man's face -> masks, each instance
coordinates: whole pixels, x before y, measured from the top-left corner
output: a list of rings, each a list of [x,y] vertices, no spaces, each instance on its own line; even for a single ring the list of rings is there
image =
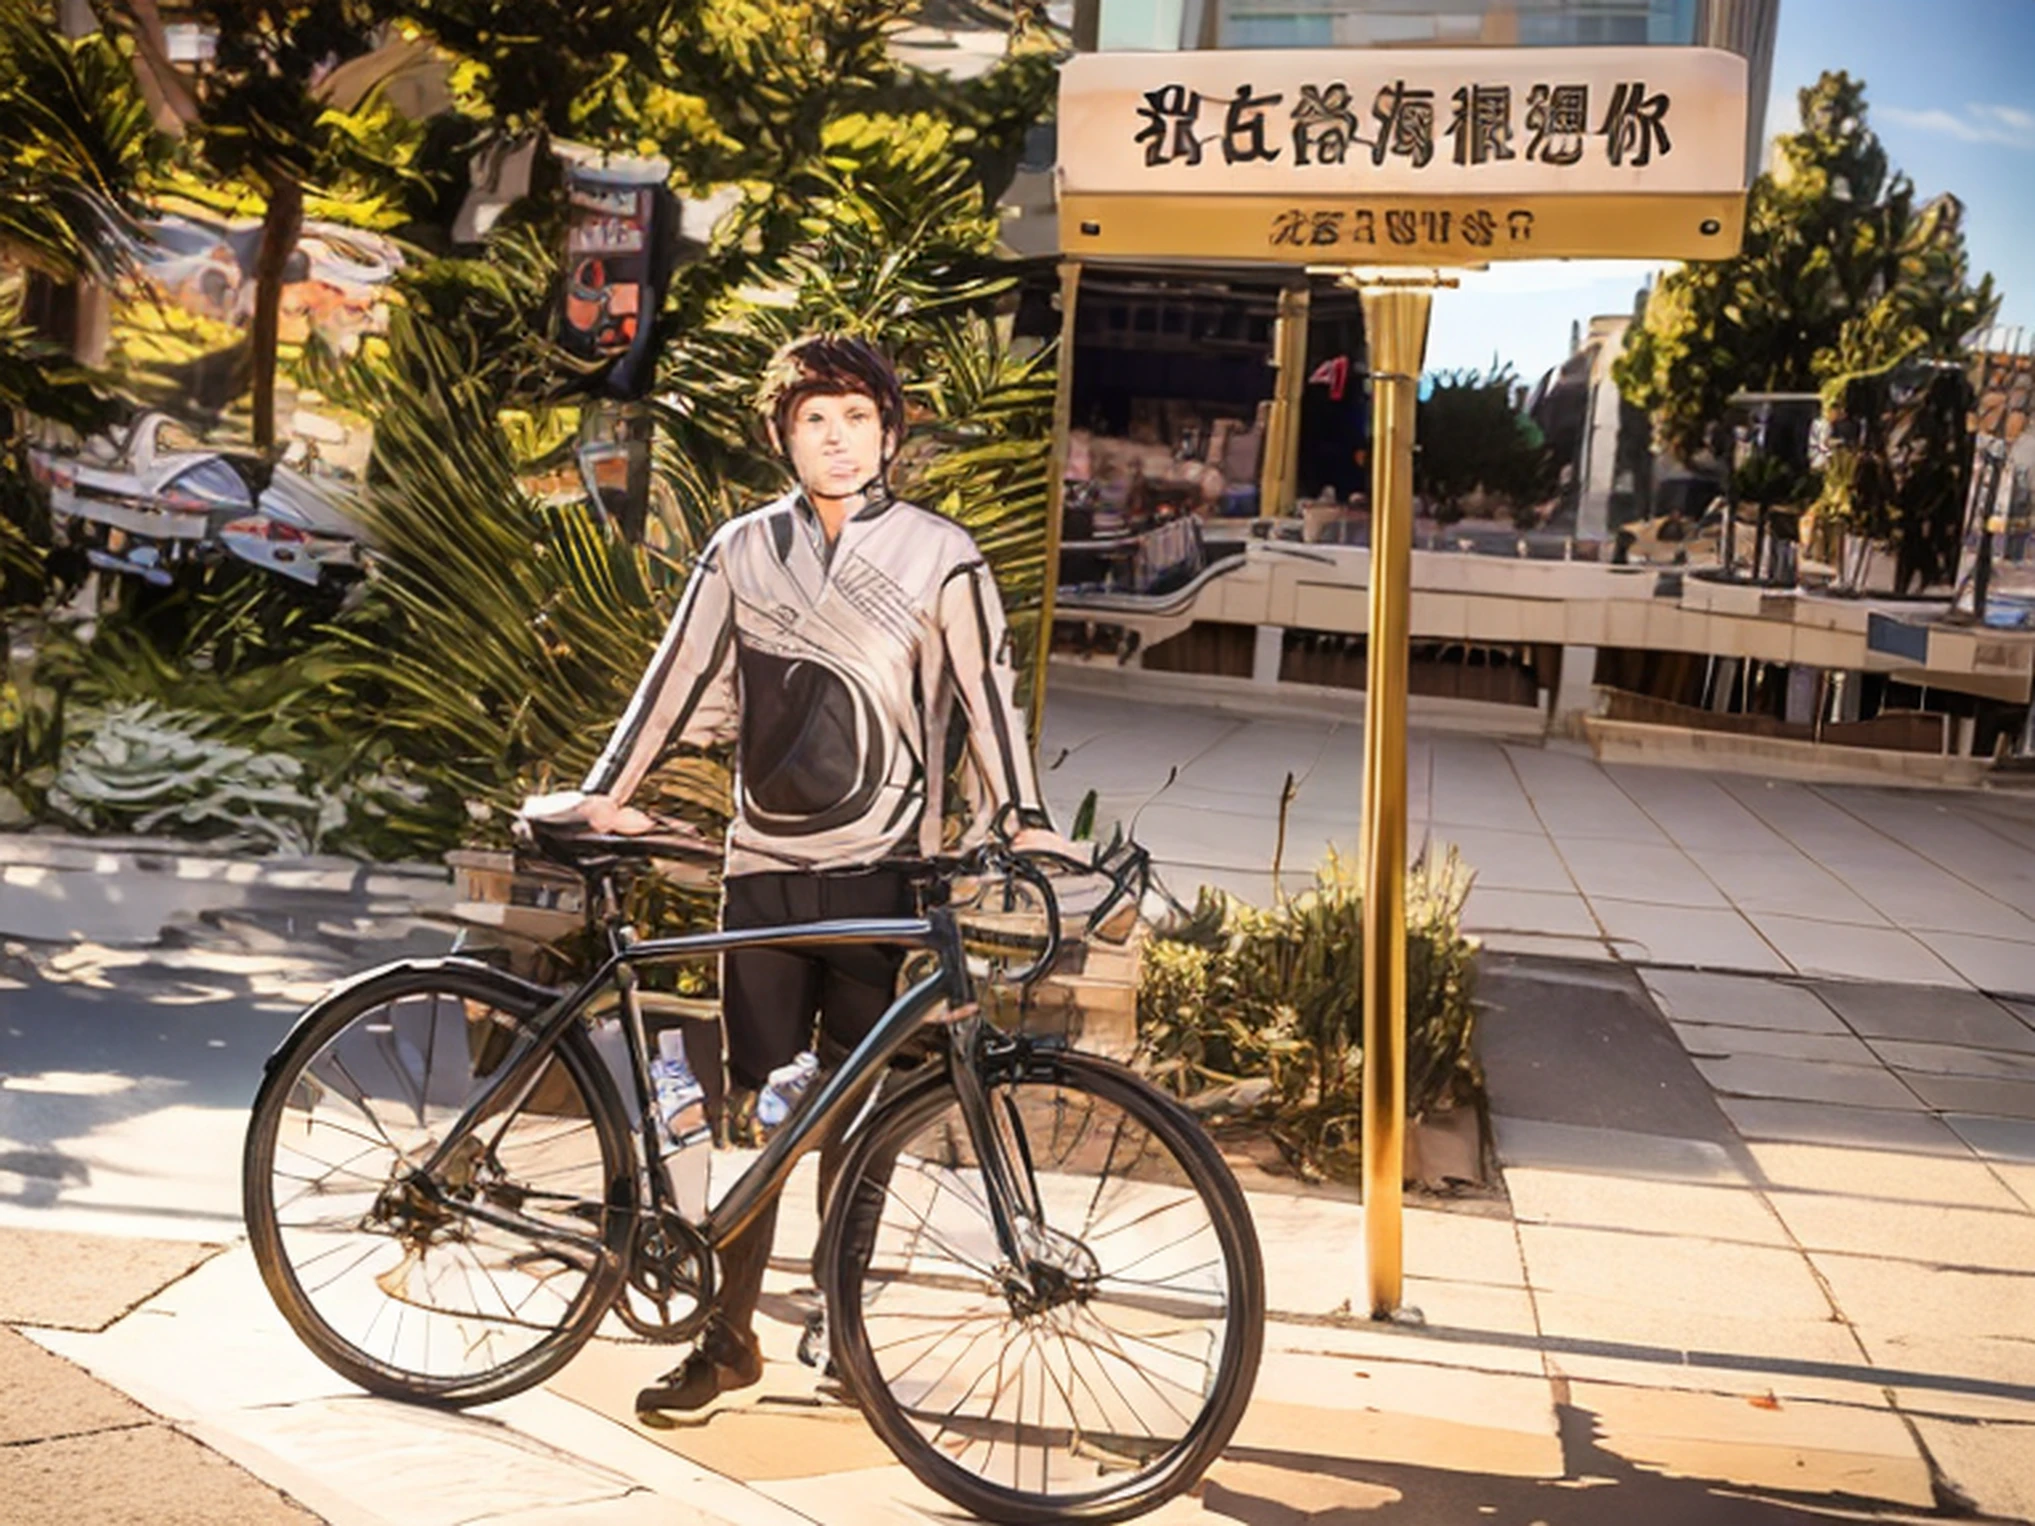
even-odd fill
[[[801,400],[790,416],[787,446],[795,472],[808,494],[815,498],[841,499],[854,495],[879,475],[884,461],[885,433],[877,403],[864,393],[841,395],[810,395]]]

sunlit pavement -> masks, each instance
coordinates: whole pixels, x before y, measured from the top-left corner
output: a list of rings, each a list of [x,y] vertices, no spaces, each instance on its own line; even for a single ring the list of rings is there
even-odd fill
[[[1835,1510],[1887,1517],[1960,1503],[2008,1520],[2035,1514],[2035,1003],[2029,800],[1790,785],[1598,765],[1574,753],[1432,736],[1415,741],[1417,816],[1480,871],[1470,919],[1488,938],[1483,1041],[1506,1192],[1408,1209],[1406,1300],[1426,1317],[1418,1328],[1363,1321],[1362,1209],[1345,1193],[1249,1174],[1275,1317],[1254,1405],[1227,1459],[1164,1521],[1810,1521]],[[147,1406],[170,1440],[196,1438],[330,1521],[920,1521],[945,1512],[795,1360],[812,1195],[794,1184],[764,1317],[767,1380],[695,1423],[650,1431],[631,1414],[633,1389],[672,1360],[672,1351],[604,1337],[545,1389],[458,1417],[359,1396],[302,1350],[269,1303],[238,1233],[238,1146],[262,1059],[304,999],[343,971],[446,942],[433,879],[336,865],[259,865],[166,850],[148,856],[17,838],[0,845],[0,1242],[0,1318],[26,1335]],[[1295,870],[1353,834],[1359,737],[1353,730],[1165,709],[1088,711],[1070,695],[1052,706],[1046,776],[1063,818],[1087,787],[1101,791],[1103,821],[1129,816],[1181,764],[1138,824],[1183,891],[1202,878],[1264,888],[1283,777],[1300,776],[1284,861]],[[107,1409],[60,1436],[53,1420],[1,1447],[0,1499],[58,1444],[118,1475],[137,1424]],[[227,1469],[191,1474],[203,1486],[247,1486]]]

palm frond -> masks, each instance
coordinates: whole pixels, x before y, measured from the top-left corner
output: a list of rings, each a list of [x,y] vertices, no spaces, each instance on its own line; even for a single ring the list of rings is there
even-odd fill
[[[139,213],[139,182],[164,152],[125,56],[116,42],[102,35],[76,40],[64,39],[38,5],[11,4],[0,8],[0,249],[60,280],[117,274],[126,267]]]

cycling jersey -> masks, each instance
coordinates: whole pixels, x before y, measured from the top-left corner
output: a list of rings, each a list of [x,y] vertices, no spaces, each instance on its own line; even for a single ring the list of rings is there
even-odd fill
[[[1011,645],[994,579],[968,533],[952,521],[877,490],[829,543],[812,508],[798,491],[723,525],[702,553],[669,628],[620,723],[582,788],[626,802],[669,740],[695,745],[735,742],[735,814],[728,838],[728,874],[863,866],[900,851],[935,852],[940,848],[950,724],[958,703],[976,776],[971,792],[977,812],[1012,803],[1027,823],[1046,821],[1013,689]]]

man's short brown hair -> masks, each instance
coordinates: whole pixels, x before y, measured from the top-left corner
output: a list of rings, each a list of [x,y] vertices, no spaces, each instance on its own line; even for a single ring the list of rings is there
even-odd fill
[[[900,441],[904,435],[905,415],[902,387],[888,358],[876,345],[856,335],[827,334],[801,337],[782,346],[767,363],[757,392],[756,406],[770,426],[773,442],[783,449],[793,412],[804,399],[817,395],[831,396],[866,395],[876,404],[884,431]]]

